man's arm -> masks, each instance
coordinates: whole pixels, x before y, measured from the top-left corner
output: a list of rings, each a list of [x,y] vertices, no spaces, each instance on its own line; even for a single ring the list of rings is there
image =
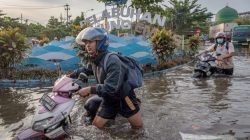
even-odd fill
[[[202,54],[215,51],[214,49],[214,45],[213,45],[208,48],[199,52],[196,56],[196,57],[202,55]]]
[[[76,70],[73,70],[75,71],[68,76],[71,78],[77,79],[80,74],[80,73],[84,73],[89,76],[89,75],[93,75],[93,73],[91,65],[87,65],[87,66],[82,67]]]
[[[119,91],[124,83],[126,72],[127,74],[127,69],[123,62],[115,55],[111,55],[108,62],[107,63],[107,74],[103,84],[97,84],[96,86],[92,86],[91,89],[91,94],[96,94],[101,97],[109,96],[116,97],[118,96],[115,94],[119,93]]]
[[[232,57],[234,54],[234,47],[232,43],[227,44],[229,45],[228,48],[228,53],[217,57],[217,60],[221,61],[228,58]]]
[[[223,55],[217,57],[216,59],[220,61],[224,61],[222,60],[232,57],[234,54],[234,52],[233,52]]]

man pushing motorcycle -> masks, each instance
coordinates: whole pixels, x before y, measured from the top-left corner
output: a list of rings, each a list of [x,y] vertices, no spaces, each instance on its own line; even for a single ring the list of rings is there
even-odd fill
[[[115,119],[116,115],[119,114],[126,118],[133,128],[139,128],[143,126],[143,123],[140,111],[139,104],[134,91],[132,87],[128,83],[126,79],[127,73],[127,67],[121,59],[116,55],[110,55],[105,65],[105,57],[108,53],[107,49],[109,45],[108,36],[105,30],[101,28],[93,27],[88,27],[79,33],[76,39],[76,43],[85,47],[86,51],[91,57],[90,64],[88,67],[84,67],[74,71],[70,76],[72,78],[77,78],[80,73],[83,72],[88,75],[94,75],[97,82],[97,84],[93,86],[85,87],[79,90],[78,94],[83,97],[86,97],[90,95],[95,95],[88,99],[85,105],[85,109],[92,115],[94,114],[94,118],[92,124],[99,128],[103,128],[109,119]],[[106,64],[106,70],[104,67]]]

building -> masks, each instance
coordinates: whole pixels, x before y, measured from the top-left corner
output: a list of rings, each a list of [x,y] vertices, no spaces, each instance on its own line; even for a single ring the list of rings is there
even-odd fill
[[[239,16],[242,18],[249,19],[250,21],[250,11],[246,12],[239,13]]]
[[[218,11],[215,18],[215,22],[216,24],[227,23],[231,23],[238,18],[239,18],[239,16],[238,12],[234,9],[228,6],[225,6],[224,8]]]
[[[238,12],[234,9],[228,6],[226,6],[220,10],[216,13],[214,26],[211,26],[209,30],[209,36],[210,40],[212,40],[214,39],[217,32],[225,32],[227,35],[227,37],[230,41],[231,39],[232,31],[234,27],[238,26],[235,20],[239,18],[239,16]]]

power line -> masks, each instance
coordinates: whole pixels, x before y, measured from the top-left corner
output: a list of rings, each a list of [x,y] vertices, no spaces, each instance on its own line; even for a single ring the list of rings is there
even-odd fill
[[[40,7],[39,8],[37,7],[2,7],[0,6],[1,9],[26,9],[39,10],[40,9],[41,10],[43,9],[47,9],[60,8],[64,6],[49,7],[42,7],[44,8]]]
[[[1,4],[1,6],[6,6],[10,7],[8,6],[13,7],[18,7],[31,8],[48,8],[53,7],[51,8],[56,7],[62,7],[62,5],[58,6],[60,5],[56,6],[34,6],[20,5],[13,5],[5,4]]]
[[[5,6],[9,7],[9,6],[13,7],[17,7],[21,8],[19,7],[24,8],[52,8],[59,7],[63,7],[63,5],[49,6],[34,5],[24,5],[10,4],[1,4],[1,6]],[[0,1],[1,2],[5,3],[6,2]]]

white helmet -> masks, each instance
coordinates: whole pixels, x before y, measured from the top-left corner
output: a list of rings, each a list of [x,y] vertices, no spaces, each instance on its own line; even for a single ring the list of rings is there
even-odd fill
[[[107,32],[103,29],[98,27],[90,27],[83,29],[78,35],[76,38],[75,42],[81,45],[84,45],[84,40],[88,40],[90,41],[95,40],[97,41],[97,45],[96,47],[98,51],[106,51],[109,44]]]
[[[223,32],[218,32],[215,37],[216,39],[219,38],[226,38],[226,34]]]

